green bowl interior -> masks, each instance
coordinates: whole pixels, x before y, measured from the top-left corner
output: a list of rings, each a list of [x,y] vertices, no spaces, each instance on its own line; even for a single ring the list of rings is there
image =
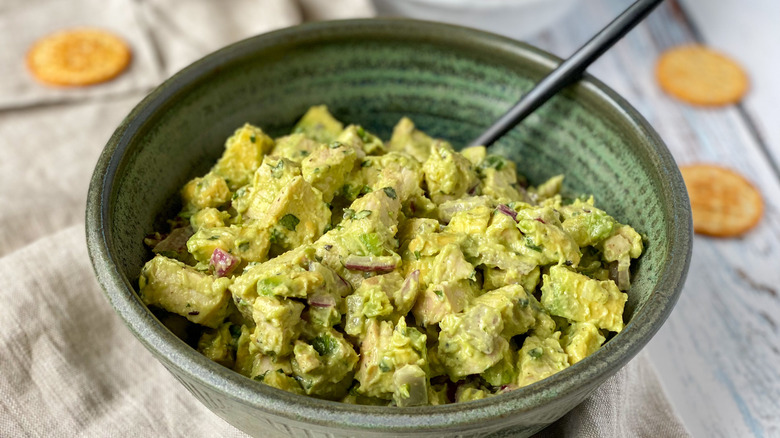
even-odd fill
[[[558,62],[554,57],[520,43],[459,28],[388,20],[346,22],[341,25],[310,25],[302,31],[281,32],[248,40],[219,51],[173,77],[141,103],[117,130],[98,166],[99,181],[94,183],[89,202],[99,202],[100,215],[105,251],[124,291],[107,291],[114,305],[133,306],[140,304],[129,288],[136,287],[139,270],[150,254],[141,241],[178,207],[175,200],[178,189],[191,178],[204,173],[222,152],[225,139],[244,122],[255,124],[274,136],[286,133],[309,106],[324,103],[343,122],[360,124],[387,140],[395,122],[407,115],[423,130],[461,148],[508,109],[526,91]],[[627,329],[609,343],[617,343],[625,334],[627,343],[618,349],[624,364],[660,326],[673,305],[687,269],[690,246],[690,216],[682,180],[665,146],[637,113],[606,87],[591,78],[559,94],[499,141],[491,150],[518,161],[518,170],[534,184],[561,173],[566,174],[564,189],[569,195],[594,194],[597,205],[646,236],[646,250],[635,267],[626,312]],[[626,334],[653,296],[658,300],[634,338]]]

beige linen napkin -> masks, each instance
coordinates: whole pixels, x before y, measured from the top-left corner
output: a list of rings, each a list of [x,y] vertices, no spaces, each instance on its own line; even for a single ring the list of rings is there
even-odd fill
[[[124,78],[101,89],[51,90],[23,80],[23,70],[13,79],[16,85],[0,84],[0,225],[0,403],[0,437],[34,436],[235,437],[246,436],[201,406],[133,336],[113,312],[95,280],[86,250],[83,219],[87,187],[93,166],[111,132],[154,83],[210,50],[261,31],[297,23],[301,19],[320,19],[373,13],[367,0],[301,0],[300,4],[283,0],[232,1],[111,0],[102,12],[132,43],[135,50],[148,50],[149,56]],[[638,436],[684,436],[686,431],[673,413],[645,356],[640,355],[598,390],[596,394],[539,436],[633,437]],[[26,21],[39,20],[31,28],[54,30],[77,22],[59,2],[27,1],[35,13],[22,9],[22,1],[6,0],[0,7],[0,39],[8,48],[24,47],[35,32],[21,32]],[[11,74],[7,62],[18,63],[21,51],[14,56],[0,52],[0,74]],[[69,5],[99,7],[96,1],[78,0]]]
[[[26,106],[116,95],[153,87],[163,78],[154,56],[154,51],[139,20],[137,3],[127,0],[3,0],[0,5],[0,110]],[[112,81],[88,87],[76,88],[67,88],[41,84],[35,80],[28,70],[25,61],[26,54],[35,41],[42,37],[62,29],[85,26],[102,28],[118,35],[128,43],[132,50],[133,56],[127,71]]]

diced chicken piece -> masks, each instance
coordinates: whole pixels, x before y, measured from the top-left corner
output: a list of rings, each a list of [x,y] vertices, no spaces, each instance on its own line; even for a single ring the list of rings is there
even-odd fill
[[[257,345],[262,353],[267,355],[284,356],[292,352],[293,348],[293,343],[301,333],[300,317],[304,307],[302,303],[283,298],[279,298],[271,296],[260,296],[255,299],[252,308],[252,318],[256,325],[250,339]]]
[[[387,399],[392,398],[397,389],[395,373],[407,365],[414,365],[422,369],[427,368],[426,351],[426,336],[412,327],[407,327],[404,319],[400,318],[394,330],[392,322],[371,320],[367,326],[366,334],[360,346],[361,357],[355,377],[360,384],[357,390],[360,394]],[[397,380],[404,380],[402,375]]]
[[[470,308],[467,312],[447,315],[440,323],[439,345],[438,349],[439,357],[452,381],[456,381],[470,374],[480,374],[497,363],[503,358],[510,347],[508,341],[501,335],[504,329],[503,319],[499,311],[491,307],[483,305],[478,305]]]
[[[594,280],[561,266],[552,266],[548,275],[543,275],[542,296],[541,302],[552,315],[563,317],[578,322],[589,322],[600,328],[620,333],[624,325],[622,317],[624,306],[628,296],[619,290],[613,281],[609,280],[603,281]]]
[[[325,202],[330,202],[335,194],[350,177],[358,158],[354,148],[339,142],[333,142],[314,150],[301,164],[303,178],[322,193],[322,197]]]
[[[475,294],[474,287],[469,280],[460,280],[458,281],[446,281],[436,284],[431,284],[421,293],[412,309],[412,312],[418,324],[425,326],[435,324],[441,321],[448,315],[454,314],[463,310]]]
[[[198,271],[176,260],[158,255],[144,265],[139,278],[140,296],[146,305],[155,306],[180,315],[197,324],[213,328],[217,328],[229,314],[230,295],[227,289],[231,282],[226,278],[216,278]]]
[[[428,380],[425,372],[419,365],[408,364],[396,370],[393,376],[393,381],[395,388],[393,395],[393,399],[399,407],[421,406],[428,405]]]

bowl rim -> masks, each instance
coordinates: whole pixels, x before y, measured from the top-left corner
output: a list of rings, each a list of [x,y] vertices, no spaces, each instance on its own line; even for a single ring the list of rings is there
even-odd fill
[[[520,57],[550,69],[558,65],[561,59],[534,46],[491,33],[455,25],[417,20],[391,18],[387,19],[358,19],[308,23],[255,36],[229,45],[194,62],[162,83],[135,106],[109,139],[97,163],[89,187],[86,214],[86,233],[89,254],[98,280],[112,306],[135,336],[169,369],[186,375],[200,386],[210,388],[224,397],[294,422],[361,430],[371,429],[398,432],[452,429],[489,421],[506,421],[509,415],[532,411],[567,395],[585,391],[579,382],[605,378],[613,374],[639,352],[664,323],[679,297],[689,266],[692,249],[692,226],[690,208],[682,177],[670,152],[648,122],[624,99],[600,81],[586,73],[578,85],[625,119],[636,132],[646,139],[648,149],[655,152],[655,165],[663,173],[662,184],[672,203],[666,207],[672,222],[666,225],[670,241],[666,243],[667,257],[653,291],[622,331],[588,358],[532,385],[483,400],[445,405],[410,408],[363,406],[324,400],[293,394],[252,381],[245,377],[208,359],[179,339],[160,323],[141,302],[130,282],[119,270],[111,243],[111,202],[116,188],[113,184],[125,160],[125,153],[149,116],[164,108],[168,99],[174,98],[219,69],[221,65],[232,62],[259,49],[292,41],[312,41],[322,36],[343,37],[390,27],[399,34],[425,36],[428,42],[460,43],[502,52],[502,56]],[[185,384],[192,392],[193,384]]]

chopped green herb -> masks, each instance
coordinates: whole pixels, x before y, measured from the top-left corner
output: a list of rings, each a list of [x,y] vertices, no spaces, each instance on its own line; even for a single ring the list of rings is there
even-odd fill
[[[334,141],[329,144],[329,148],[334,149],[345,146],[340,142],[338,141]]]
[[[262,280],[257,283],[257,291],[266,296],[274,295],[274,290],[285,281],[281,278],[276,276],[274,277],[269,277]]]
[[[526,237],[526,246],[533,251],[542,252],[542,247],[535,244],[533,240],[529,237]]]
[[[284,161],[280,159],[277,163],[278,164],[271,166],[273,165],[268,164],[271,169],[271,173],[273,178],[281,178],[284,168]]]
[[[209,236],[207,240],[218,240],[219,238],[219,236],[217,235],[212,235],[210,236]]]
[[[356,129],[358,135],[361,140],[365,143],[367,143],[371,141],[370,135],[366,132],[364,128],[360,126],[359,125]]]
[[[416,260],[420,260],[421,259],[421,255],[420,251],[414,251],[413,253],[416,259]]]
[[[363,233],[358,236],[360,241],[366,249],[367,254],[378,256],[382,255],[383,249],[382,240],[380,236],[376,233]]]
[[[439,299],[442,300],[444,299],[444,294],[442,290],[434,290],[434,292]]]
[[[250,140],[252,143],[256,143],[256,138],[255,134],[251,134],[250,136]]]
[[[236,199],[240,197],[243,197],[247,189],[245,185],[244,187],[239,188],[236,192],[233,193],[231,199],[235,200]]]
[[[248,241],[240,241],[242,242],[237,242],[237,246],[239,250],[240,251],[244,252],[248,250],[250,246],[250,242]]]
[[[284,237],[283,233],[278,230],[279,229],[273,228],[272,229],[269,237],[269,241],[272,243],[280,243],[283,241]]]
[[[357,220],[365,218],[371,215],[371,210],[363,210],[359,212],[358,212],[353,215],[353,219]]]
[[[269,371],[264,372],[264,373],[253,377],[252,379],[259,382],[263,382],[266,375]]]
[[[229,326],[229,331],[231,335],[231,337],[236,339],[240,337],[242,330],[240,326],[234,324]]]
[[[502,170],[506,164],[506,160],[502,157],[495,155],[488,155],[479,165],[480,168],[492,168],[498,171]]]
[[[299,155],[301,155],[303,157],[307,157],[310,153],[309,151],[304,149],[299,151]]]
[[[403,398],[409,398],[410,396],[410,385],[408,384],[403,384],[398,388],[399,390],[399,395]]]
[[[378,366],[381,372],[387,372],[391,371],[392,368],[390,364],[388,364],[384,359],[379,362]]]
[[[366,168],[371,167],[373,164],[373,162],[369,160],[363,160],[361,163],[361,167]]]
[[[397,195],[395,190],[391,187],[385,187],[382,189],[389,198],[393,199],[397,199]]]
[[[362,188],[360,193],[363,194],[371,193],[372,191],[371,187],[367,185],[364,185]]]
[[[541,358],[543,354],[543,350],[540,346],[535,348],[528,351],[528,355],[535,359]]]
[[[346,220],[347,219],[351,219],[354,217],[355,213],[355,212],[353,209],[347,208],[343,210],[343,213],[342,218]]]
[[[312,340],[311,345],[320,356],[324,356],[329,355],[333,353],[338,350],[339,345],[337,341],[332,337],[327,335],[320,335]]]
[[[301,222],[295,215],[291,214],[287,214],[280,219],[279,223],[286,228],[291,231],[295,231],[297,226]]]

